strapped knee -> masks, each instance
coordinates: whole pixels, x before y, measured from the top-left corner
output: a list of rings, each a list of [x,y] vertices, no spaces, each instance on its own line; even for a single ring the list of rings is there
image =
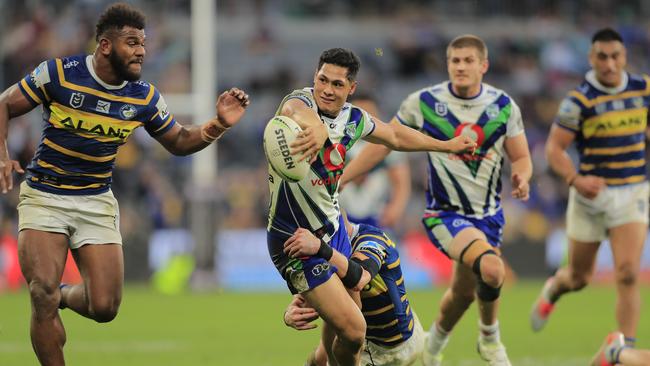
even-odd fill
[[[477,295],[480,300],[490,302],[494,301],[499,298],[502,285],[501,283],[498,287],[493,287],[488,284],[483,280],[482,275],[480,269],[480,265],[482,258],[486,255],[499,255],[493,250],[491,249],[484,252],[477,257],[472,266],[472,271],[476,274],[478,282],[477,291]]]

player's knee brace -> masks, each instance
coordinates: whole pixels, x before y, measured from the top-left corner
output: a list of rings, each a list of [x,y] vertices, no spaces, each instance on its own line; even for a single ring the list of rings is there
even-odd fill
[[[472,266],[472,271],[476,274],[478,281],[477,291],[477,295],[480,300],[489,302],[494,301],[499,298],[502,285],[501,284],[497,287],[493,287],[483,281],[480,269],[480,263],[482,259],[485,255],[498,255],[495,251],[490,249],[484,252],[476,258]]]

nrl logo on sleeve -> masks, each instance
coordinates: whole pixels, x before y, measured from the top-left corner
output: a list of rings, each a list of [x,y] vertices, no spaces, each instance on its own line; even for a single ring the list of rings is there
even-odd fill
[[[85,98],[85,94],[75,92],[71,94],[71,97],[69,103],[72,107],[77,109],[81,107]]]
[[[436,102],[435,105],[434,104],[436,114],[437,114],[442,117],[446,116],[448,112],[448,107],[446,103],[444,103]]]
[[[134,118],[137,112],[136,108],[133,105],[129,104],[125,104],[120,108],[119,112],[121,117],[126,120],[130,120],[130,119]]]

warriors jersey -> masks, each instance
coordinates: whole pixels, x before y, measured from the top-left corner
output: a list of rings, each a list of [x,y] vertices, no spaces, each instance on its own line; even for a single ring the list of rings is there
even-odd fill
[[[136,128],[143,126],[151,136],[158,136],[169,130],[176,122],[169,112],[164,100],[154,86],[143,81],[127,82],[117,86],[106,84],[96,74],[93,67],[93,55],[49,60],[42,63],[30,74],[23,78],[19,83],[20,90],[33,105],[43,104],[43,134],[34,158],[27,168],[26,183],[33,188],[50,193],[74,195],[100,194],[109,190],[112,178],[112,172],[118,147],[126,142]]]
[[[376,262],[380,268],[379,272],[361,292],[362,312],[367,324],[366,338],[375,343],[386,346],[394,346],[410,338],[413,332],[414,322],[413,314],[407,296],[400,264],[399,254],[393,242],[379,229],[369,225],[362,224],[354,226],[355,231],[352,241],[352,247],[354,252],[362,253]]]
[[[570,92],[561,104],[555,123],[559,126],[574,133],[580,162],[579,174],[602,176],[610,187],[642,182],[646,180],[645,145],[648,108],[650,101],[650,78],[631,75],[624,73],[622,85],[617,88],[608,88],[598,82],[593,70],[587,73],[585,80],[578,88]]]
[[[482,84],[480,93],[474,98],[463,98],[455,95],[450,82],[444,82],[431,87],[425,88],[409,95],[403,102],[396,116],[400,122],[439,140],[448,140],[461,134],[472,136],[478,145],[475,153],[456,154],[439,152],[428,152],[428,165],[427,212],[453,211],[466,216],[478,218],[495,215],[500,209],[501,172],[504,161],[504,140],[516,136],[524,132],[520,109],[506,93],[487,84]]]
[[[343,172],[347,151],[360,139],[370,134],[374,129],[374,123],[367,112],[348,103],[344,105],[337,117],[330,118],[319,113],[312,89],[306,88],[300,90],[296,90],[285,97],[280,106],[278,114],[286,100],[299,99],[319,114],[322,121],[326,124],[329,134],[324,146],[319,152],[306,178],[296,183],[291,183],[283,180],[269,166],[269,184],[271,201],[270,205],[268,230],[274,230],[291,236],[298,227],[306,228],[314,232],[328,242],[339,227],[338,182]]]

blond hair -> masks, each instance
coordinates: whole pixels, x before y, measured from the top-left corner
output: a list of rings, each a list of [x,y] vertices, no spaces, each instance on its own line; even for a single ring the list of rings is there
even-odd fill
[[[488,51],[487,47],[485,43],[482,39],[477,36],[469,34],[465,34],[467,35],[462,35],[455,38],[450,42],[447,48],[447,57],[449,57],[452,49],[467,48],[474,48],[478,51],[480,59],[487,59],[488,55]]]

